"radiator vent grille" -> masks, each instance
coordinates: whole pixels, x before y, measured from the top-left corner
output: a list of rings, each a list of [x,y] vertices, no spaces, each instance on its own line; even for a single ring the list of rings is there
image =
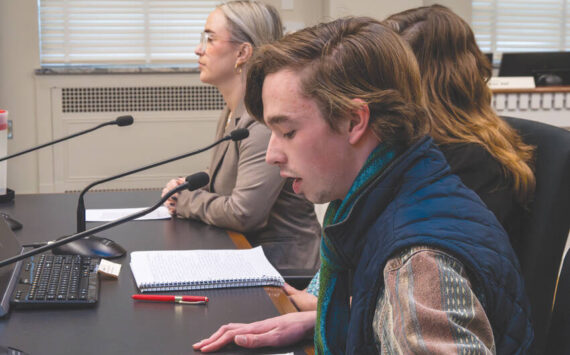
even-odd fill
[[[225,104],[222,96],[215,87],[207,86],[174,86],[170,87],[130,87],[62,88],[62,112],[67,113],[92,112],[159,111],[183,111],[206,110],[222,110]]]

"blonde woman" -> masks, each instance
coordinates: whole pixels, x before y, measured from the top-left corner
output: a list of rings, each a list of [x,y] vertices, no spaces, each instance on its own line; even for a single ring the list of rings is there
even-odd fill
[[[265,155],[271,132],[262,124],[252,119],[244,108],[245,82],[248,61],[260,45],[279,39],[282,35],[282,24],[276,8],[256,1],[231,1],[218,6],[208,17],[200,42],[195,51],[199,58],[200,80],[217,88],[222,95],[227,106],[219,119],[216,134],[216,140],[238,128],[247,128],[251,134],[247,139],[237,142],[224,142],[213,150],[209,171],[211,182],[206,188],[196,191],[185,191],[165,202],[171,213],[183,218],[197,219],[209,224],[243,233],[253,246],[262,245],[269,260],[280,270],[307,268],[313,269],[317,267],[320,229],[312,204],[293,192],[290,180],[280,177],[278,168],[265,163]],[[181,183],[181,179],[173,179],[166,186],[163,193]]]

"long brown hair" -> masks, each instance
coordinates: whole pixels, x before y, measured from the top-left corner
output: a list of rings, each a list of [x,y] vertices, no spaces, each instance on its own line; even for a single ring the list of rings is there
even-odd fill
[[[315,101],[323,117],[333,130],[337,129],[339,122],[351,116],[358,105],[353,99],[360,99],[370,107],[370,127],[379,140],[389,145],[408,146],[429,132],[429,120],[426,112],[421,103],[420,75],[414,55],[404,41],[390,29],[373,19],[362,17],[351,18],[349,17],[303,29],[286,36],[279,41],[264,45],[252,59],[248,72],[245,104],[252,116],[263,123],[263,104],[261,100],[263,83],[267,75],[287,69],[302,73],[301,88],[303,95]]]
[[[535,178],[531,168],[534,147],[524,144],[518,133],[500,118],[496,114],[491,106],[492,93],[487,84],[492,72],[492,66],[476,44],[474,35],[469,25],[461,18],[446,7],[438,5],[407,10],[389,17],[383,22],[396,31],[410,44],[419,64],[425,105],[432,121],[431,134],[438,144],[465,143],[473,143],[480,144],[502,165],[504,173],[512,182],[512,187],[518,200],[522,203],[527,203],[533,197],[535,186]]]

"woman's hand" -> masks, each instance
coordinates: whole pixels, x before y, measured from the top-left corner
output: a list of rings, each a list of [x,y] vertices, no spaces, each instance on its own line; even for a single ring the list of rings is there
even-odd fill
[[[185,182],[185,179],[181,177],[170,180],[162,191],[161,198],[165,195],[170,191]],[[173,195],[167,200],[164,203],[168,210],[171,215],[175,215],[176,213],[176,205],[178,198],[179,193],[177,193]]]
[[[299,311],[312,311],[317,309],[317,304],[318,298],[304,290],[299,290],[290,285],[286,283],[283,285],[283,289],[292,303],[296,306]]]

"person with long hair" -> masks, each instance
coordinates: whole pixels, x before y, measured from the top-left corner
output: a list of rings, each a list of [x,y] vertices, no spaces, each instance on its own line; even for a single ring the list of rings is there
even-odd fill
[[[227,106],[219,118],[215,139],[225,136],[235,129],[248,128],[250,137],[237,142],[225,142],[217,146],[213,151],[209,168],[210,182],[204,189],[180,192],[165,203],[171,213],[183,218],[197,219],[209,224],[243,233],[253,246],[262,245],[265,253],[274,266],[280,270],[289,269],[316,269],[319,261],[318,254],[320,227],[315,215],[313,205],[293,192],[291,179],[280,177],[278,168],[267,164],[264,159],[271,132],[264,125],[254,120],[244,108],[245,82],[248,62],[259,46],[282,38],[282,24],[277,10],[272,6],[256,1],[230,1],[220,5],[208,16],[201,40],[195,51],[199,58],[200,81],[214,86],[220,91]],[[182,179],[172,179],[165,187],[163,194],[184,181]]]
[[[492,65],[477,45],[474,34],[468,23],[448,8],[440,5],[433,5],[408,10],[389,16],[384,22],[408,42],[417,59],[420,71],[424,105],[428,110],[431,121],[430,134],[446,157],[454,174],[458,175],[466,185],[477,193],[499,220],[509,235],[513,247],[517,250],[522,218],[526,216],[525,208],[534,195],[535,179],[531,166],[533,161],[533,147],[523,143],[518,133],[497,115],[491,105],[492,93],[487,83],[492,74]]]

